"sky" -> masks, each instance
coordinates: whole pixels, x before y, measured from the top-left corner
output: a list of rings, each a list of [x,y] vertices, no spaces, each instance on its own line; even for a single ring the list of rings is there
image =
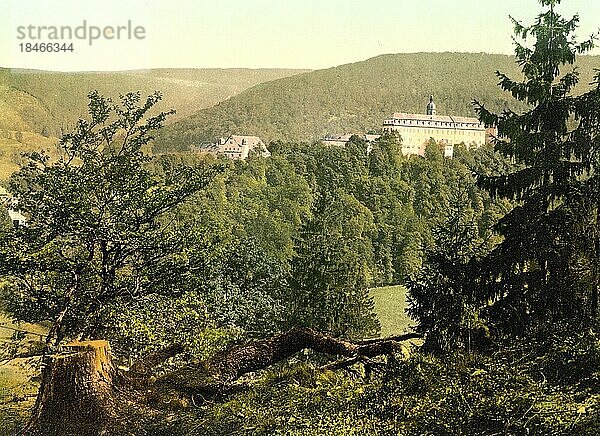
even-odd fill
[[[513,54],[512,26],[509,15],[529,24],[542,9],[536,0],[96,0],[0,0],[0,66],[65,71],[94,71],[157,68],[288,68],[319,69],[363,60],[385,53],[438,52],[479,52]],[[581,39],[597,31],[600,26],[600,0],[564,0],[557,10],[564,16],[581,15],[577,36]],[[85,30],[85,39],[72,39],[73,51],[46,53],[27,51],[25,45],[43,42],[65,42],[51,38],[50,30],[42,27],[81,27],[79,35]],[[111,38],[88,39],[92,32],[103,33]],[[130,40],[126,29],[122,29],[117,40],[116,28],[129,25],[132,35]],[[132,32],[138,27],[143,29],[136,39]],[[595,49],[593,54],[600,54],[600,49]]]

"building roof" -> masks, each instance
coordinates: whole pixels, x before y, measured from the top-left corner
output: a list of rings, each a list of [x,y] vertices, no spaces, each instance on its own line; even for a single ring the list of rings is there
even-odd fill
[[[380,138],[382,136],[379,134],[365,134],[364,136],[366,140],[370,142],[375,141],[375,140]]]
[[[484,131],[485,127],[477,118],[453,116],[433,115],[398,113],[394,113],[391,118],[383,121],[383,126],[399,126],[406,127],[446,129],[457,130],[467,130]]]
[[[461,117],[457,116],[437,115],[413,114],[407,113],[395,113],[392,115],[392,119],[412,120],[427,121],[449,122],[452,123],[461,123],[480,124],[480,122],[477,118],[471,117]]]
[[[321,140],[323,141],[344,142],[348,142],[352,136],[357,136],[370,142],[371,142],[381,137],[381,134],[351,133],[341,135],[337,134],[328,134]]]
[[[237,145],[241,147],[243,144],[242,143],[245,139],[245,144],[251,147],[257,145],[261,145],[263,144],[262,140],[258,137],[256,136],[236,135],[230,135],[226,140],[227,143],[231,140]]]
[[[383,120],[384,126],[395,125],[403,125],[408,127],[421,126],[449,128],[466,128],[470,130],[474,129],[481,130],[485,129],[484,125],[480,122],[478,118],[444,115],[436,115],[436,106],[433,100],[433,95],[430,95],[429,102],[426,110],[427,114],[403,113],[404,112],[394,113],[390,119]]]
[[[337,134],[327,134],[323,140],[328,141],[341,141],[348,142],[353,135],[354,137],[354,134],[345,134],[341,135]]]

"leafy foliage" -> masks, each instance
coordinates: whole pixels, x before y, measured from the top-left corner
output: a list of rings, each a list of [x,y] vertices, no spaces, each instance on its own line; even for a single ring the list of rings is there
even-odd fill
[[[597,356],[590,359],[589,344],[598,349],[598,339],[582,333],[556,342],[556,351],[532,352],[531,343],[515,343],[513,348],[488,355],[451,353],[439,357],[417,354],[405,361],[390,357],[367,376],[359,364],[347,373],[318,370],[320,356],[310,354],[304,355],[266,371],[246,389],[221,402],[206,402],[191,410],[179,412],[175,419],[149,423],[154,434],[230,435],[323,435],[372,435],[475,434],[479,435],[514,434],[566,435],[571,434],[594,435],[599,428],[600,396],[596,385],[578,384],[592,373],[592,381],[599,377]],[[575,383],[565,386],[547,376],[550,372],[537,366],[535,362],[551,362],[553,353],[563,349],[571,355],[587,354],[587,358],[572,363],[574,368],[587,368]]]
[[[368,292],[368,288],[373,262],[373,254],[370,235],[374,229],[371,213],[353,197],[342,192],[334,192],[323,198],[315,208],[314,217],[300,230],[296,243],[296,255],[292,261],[290,288],[290,294],[287,298],[290,312],[288,322],[292,325],[306,325],[343,336],[366,335],[377,333],[379,329],[373,310],[374,306]]]
[[[427,334],[427,348],[435,351],[461,348],[470,352],[472,347],[481,346],[489,336],[486,325],[479,319],[479,310],[482,306],[481,293],[477,288],[475,261],[486,255],[493,243],[492,236],[489,229],[481,235],[476,219],[476,211],[465,191],[457,191],[449,199],[448,215],[440,224],[433,228],[434,245],[426,249],[423,266],[414,277],[410,278],[407,285],[410,289],[408,313],[419,323],[417,330]]]
[[[160,98],[160,94],[151,95],[140,105],[140,94],[128,94],[122,97],[121,106],[115,106],[94,91],[90,96],[89,121],[80,120],[74,132],[64,135],[60,145],[63,154],[57,162],[49,163],[47,155],[36,153],[29,154],[29,163],[11,177],[10,188],[22,211],[28,216],[27,225],[16,228],[3,239],[2,251],[5,259],[2,265],[2,274],[10,278],[10,291],[7,295],[9,309],[20,319],[35,322],[50,320],[55,323],[50,333],[58,341],[65,336],[87,335],[94,337],[100,326],[99,316],[105,305],[116,299],[133,300],[152,293],[166,293],[174,295],[181,291],[181,284],[166,278],[176,271],[183,273],[187,267],[177,229],[163,218],[166,212],[182,203],[191,195],[204,187],[221,169],[217,166],[176,167],[161,181],[143,166],[151,159],[142,150],[152,138],[152,133],[162,125],[167,114],[146,115]]]
[[[8,211],[4,205],[0,203],[0,232],[9,231],[11,228],[13,223],[9,216]]]

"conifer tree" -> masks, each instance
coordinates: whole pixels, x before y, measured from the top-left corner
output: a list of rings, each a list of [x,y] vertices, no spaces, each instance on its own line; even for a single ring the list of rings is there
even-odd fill
[[[598,86],[584,95],[576,96],[571,93],[579,78],[575,63],[577,55],[589,51],[593,46],[595,36],[577,44],[573,35],[580,21],[577,15],[569,20],[562,18],[555,10],[561,0],[539,0],[545,9],[531,26],[526,26],[514,19],[516,60],[522,71],[522,80],[515,80],[498,71],[499,86],[529,107],[520,114],[509,110],[495,115],[478,102],[474,102],[481,120],[488,126],[497,127],[496,149],[519,165],[519,170],[497,176],[479,176],[479,184],[495,196],[514,200],[518,205],[500,221],[497,227],[504,239],[483,264],[480,288],[486,290],[490,303],[488,314],[503,329],[521,333],[524,327],[539,327],[545,323],[564,321],[572,323],[582,319],[591,323],[597,318],[599,249],[597,157],[598,149]],[[534,41],[532,46],[526,45],[529,37]]]

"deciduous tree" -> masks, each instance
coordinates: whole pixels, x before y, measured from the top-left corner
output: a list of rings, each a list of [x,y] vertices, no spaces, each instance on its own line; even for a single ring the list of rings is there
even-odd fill
[[[89,120],[79,120],[73,132],[65,134],[60,141],[61,158],[53,162],[43,153],[30,153],[26,164],[11,177],[10,190],[28,219],[27,225],[13,229],[2,241],[1,249],[3,257],[0,273],[10,281],[6,294],[7,306],[15,318],[32,322],[48,320],[53,323],[48,337],[58,342],[65,336],[93,336],[102,326],[102,310],[117,299],[121,304],[152,293],[178,294],[188,263],[177,227],[165,215],[209,183],[221,167],[204,165],[174,167],[161,178],[145,167],[151,157],[144,151],[153,137],[153,133],[161,127],[168,113],[151,114],[151,110],[161,97],[158,92],[143,100],[135,92],[122,96],[119,106],[95,92],[89,95]]]

